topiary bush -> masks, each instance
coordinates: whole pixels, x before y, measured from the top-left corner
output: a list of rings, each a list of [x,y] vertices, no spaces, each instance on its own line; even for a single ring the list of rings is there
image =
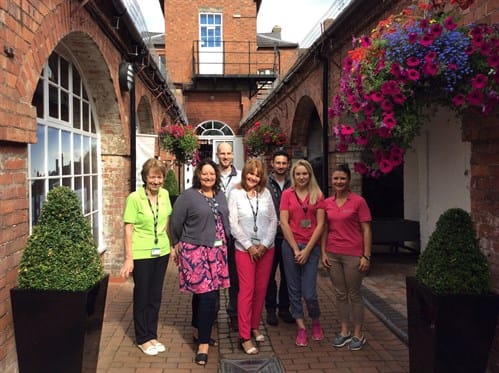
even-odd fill
[[[102,263],[92,235],[90,225],[83,215],[81,208],[81,202],[73,191],[66,187],[56,187],[49,192],[42,208],[38,224],[33,229],[32,234],[29,238],[20,262],[19,275],[19,288],[51,290],[83,291],[88,289],[101,280],[104,276]]]
[[[168,191],[170,196],[177,196],[179,193],[179,184],[177,181],[174,171],[170,169],[167,173],[164,181],[163,188],[164,188]]]
[[[459,208],[453,208],[444,212],[437,221],[435,231],[431,234],[427,247],[421,255],[416,268],[416,278],[434,292],[438,294],[482,294],[490,291],[490,280],[489,265],[485,256],[480,250],[473,226],[473,222],[469,213]]]

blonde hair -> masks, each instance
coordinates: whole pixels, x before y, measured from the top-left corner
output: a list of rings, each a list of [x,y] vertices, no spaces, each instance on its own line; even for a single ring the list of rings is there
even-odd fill
[[[264,165],[262,161],[253,157],[252,159],[247,160],[242,170],[241,180],[240,185],[243,189],[247,189],[246,175],[256,170],[259,177],[260,177],[260,181],[256,187],[256,191],[259,193],[263,191],[266,186],[267,182],[267,173]]]
[[[319,186],[314,174],[313,169],[310,163],[304,159],[300,159],[294,163],[291,169],[292,182],[291,186],[294,190],[296,185],[295,176],[295,171],[297,167],[302,166],[306,169],[310,176],[309,178],[309,182],[307,186],[309,196],[309,200],[311,204],[315,204],[318,200],[323,194]]]

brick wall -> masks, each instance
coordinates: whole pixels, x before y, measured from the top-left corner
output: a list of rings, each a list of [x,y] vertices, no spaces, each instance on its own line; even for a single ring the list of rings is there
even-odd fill
[[[190,92],[185,95],[185,107],[188,114],[189,120],[194,126],[207,120],[214,120],[221,121],[230,126],[235,133],[237,133],[238,125],[242,115],[241,94],[237,92],[215,92],[201,93]]]

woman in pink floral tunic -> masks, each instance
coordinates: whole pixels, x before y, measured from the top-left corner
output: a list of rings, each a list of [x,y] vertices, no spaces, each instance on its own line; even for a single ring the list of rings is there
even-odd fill
[[[227,242],[230,236],[229,212],[225,195],[220,189],[220,175],[217,165],[212,161],[207,159],[200,162],[194,171],[193,186],[181,194],[176,200],[170,222],[170,230],[171,240],[174,247],[171,255],[179,268],[180,290],[193,293],[192,304],[192,325],[197,331],[195,338],[199,344],[195,359],[196,364],[203,365],[207,364],[209,346],[216,343],[211,337],[212,326],[216,315],[219,296],[219,289],[230,287],[227,259]]]

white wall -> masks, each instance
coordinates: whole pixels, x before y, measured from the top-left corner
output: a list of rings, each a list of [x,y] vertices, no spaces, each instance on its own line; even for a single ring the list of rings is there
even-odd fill
[[[453,207],[459,207],[467,211],[471,209],[470,194],[470,166],[471,146],[469,142],[463,142],[461,135],[461,120],[454,112],[446,108],[440,107],[430,114],[431,120],[423,126],[420,136],[413,141],[413,151],[409,150],[405,156],[404,179],[404,207],[406,219],[416,220],[420,221],[421,248],[424,249],[439,217],[446,210]]]

